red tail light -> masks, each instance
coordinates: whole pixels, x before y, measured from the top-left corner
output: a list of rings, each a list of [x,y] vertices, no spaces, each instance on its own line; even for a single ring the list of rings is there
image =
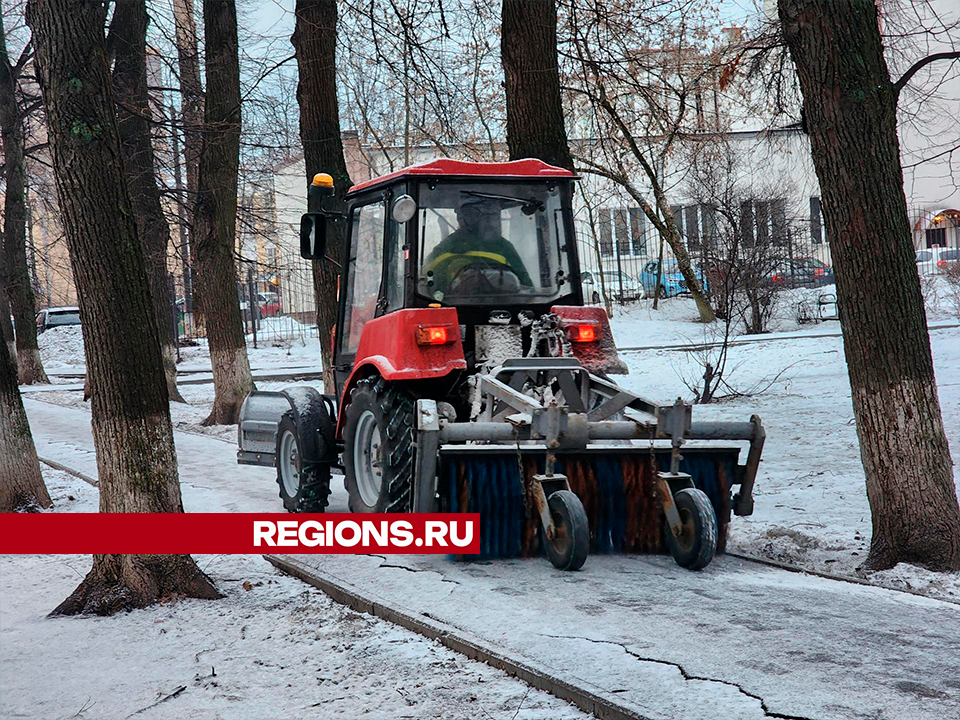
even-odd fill
[[[776,283],[784,281],[783,280],[783,275],[779,274],[776,274],[772,275],[772,282]]]
[[[816,268],[815,269],[815,277],[818,277],[823,276],[825,271],[824,268],[818,267]]]
[[[448,332],[447,326],[420,326],[417,330],[417,343],[420,345],[441,345],[446,344],[451,341]]]
[[[590,323],[576,323],[565,326],[568,338],[571,342],[588,343],[597,341],[601,332],[596,324]]]
[[[939,260],[937,263],[937,267],[940,268],[946,266],[947,262],[944,260]]]

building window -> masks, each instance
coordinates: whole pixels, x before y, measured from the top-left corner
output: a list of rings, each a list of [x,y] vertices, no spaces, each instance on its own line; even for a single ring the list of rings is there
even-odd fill
[[[599,211],[600,249],[602,257],[613,257],[614,251],[611,218],[609,209],[604,208]]]
[[[616,241],[617,254],[620,256],[629,255],[631,252],[631,239],[628,232],[629,222],[628,211],[624,208],[614,210],[614,225]]]
[[[762,247],[769,244],[778,245],[786,245],[789,241],[789,231],[786,220],[785,199],[768,199],[762,200],[756,199],[742,202],[740,208],[740,239],[743,247],[754,247],[758,244]]]
[[[813,243],[820,244],[827,241],[822,213],[821,199],[818,197],[810,197],[810,223],[811,239]]]
[[[926,247],[931,248],[935,246],[946,246],[946,227],[935,227],[925,230]]]
[[[633,254],[640,256],[646,255],[647,251],[645,233],[645,216],[641,208],[637,207],[629,208],[631,240]]]

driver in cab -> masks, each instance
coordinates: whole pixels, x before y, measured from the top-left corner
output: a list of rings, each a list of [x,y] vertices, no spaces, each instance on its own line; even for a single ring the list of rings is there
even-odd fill
[[[424,269],[433,278],[432,289],[446,295],[495,294],[520,290],[520,286],[532,287],[533,283],[519,255],[513,245],[500,234],[501,217],[497,203],[478,199],[462,202],[456,210],[459,227],[436,246],[427,256]]]

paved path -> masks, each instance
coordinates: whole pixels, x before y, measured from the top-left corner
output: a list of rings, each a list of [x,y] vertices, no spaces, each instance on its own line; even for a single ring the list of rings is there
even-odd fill
[[[692,574],[661,556],[591,556],[580,573],[560,573],[542,559],[484,562],[454,562],[443,556],[302,556],[297,561],[316,572],[423,617],[434,618],[504,649],[511,656],[550,668],[557,677],[601,688],[637,714],[653,718],[881,718],[885,720],[943,720],[960,716],[960,606],[887,590],[791,573],[728,557],[719,557],[704,571]],[[186,511],[249,512],[281,510],[271,469],[235,465],[235,447],[216,439],[176,432],[176,442]],[[91,476],[97,476],[88,411],[24,399],[39,454]],[[331,511],[346,511],[345,495],[337,475]]]
[[[279,499],[275,471],[270,468],[238,465],[236,461],[236,445],[197,434],[174,431],[184,506],[187,512],[284,512]],[[24,402],[39,455],[94,478],[98,476],[90,423],[91,415],[88,410],[54,405],[25,397]],[[335,490],[331,500],[331,511],[347,512],[346,496],[340,476],[333,476]]]
[[[896,592],[790,573],[727,557],[718,557],[704,572],[692,573],[659,556],[591,556],[580,573],[561,573],[541,559],[463,563],[436,556],[299,556],[296,562],[361,593],[405,608],[409,613],[445,623],[503,649],[507,655],[548,667],[559,679],[601,688],[637,714],[652,718],[717,719],[765,717],[910,720],[960,718],[960,606]]]

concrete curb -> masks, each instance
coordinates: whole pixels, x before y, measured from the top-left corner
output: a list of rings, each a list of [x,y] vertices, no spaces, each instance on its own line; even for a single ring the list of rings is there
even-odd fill
[[[776,336],[762,335],[747,337],[742,336],[729,340],[728,346],[738,346],[757,343],[825,338],[842,337],[842,332],[838,330],[833,332],[814,333]],[[691,351],[715,348],[723,345],[722,341],[703,343],[675,343],[655,345],[624,347],[618,347],[618,352],[634,352],[656,350]],[[947,324],[927,326],[929,332],[960,327],[960,323],[948,323]]]
[[[448,624],[425,615],[413,615],[401,607],[379,598],[364,594],[346,581],[322,573],[313,568],[306,568],[289,556],[263,555],[265,559],[283,572],[299,579],[319,589],[336,601],[354,610],[381,618],[436,641],[454,651],[487,664],[570,703],[602,720],[651,720],[618,701],[614,695],[585,681],[578,680],[576,684],[560,678],[552,668],[530,660],[524,660],[508,655],[479,638]]]
[[[39,461],[53,468],[71,475],[86,482],[94,487],[98,487],[98,480],[91,477],[55,461],[38,456]]]

